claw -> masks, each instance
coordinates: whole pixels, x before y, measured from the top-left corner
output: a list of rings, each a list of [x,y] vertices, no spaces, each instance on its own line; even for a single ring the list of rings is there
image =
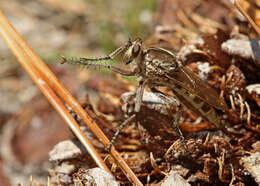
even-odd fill
[[[61,64],[63,64],[67,62],[67,58],[66,60],[65,56],[61,56],[62,59]]]

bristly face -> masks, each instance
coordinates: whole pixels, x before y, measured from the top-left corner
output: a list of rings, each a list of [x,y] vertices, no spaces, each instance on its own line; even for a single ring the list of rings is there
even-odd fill
[[[126,50],[123,58],[123,62],[126,64],[130,64],[134,59],[138,57],[142,50],[142,40],[139,38],[138,38],[133,41],[133,42],[129,39],[130,40],[126,43],[125,47],[126,47],[125,51]]]

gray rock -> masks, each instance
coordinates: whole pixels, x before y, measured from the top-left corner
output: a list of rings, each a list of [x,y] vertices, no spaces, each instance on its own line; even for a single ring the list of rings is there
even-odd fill
[[[78,142],[70,140],[65,140],[55,145],[53,149],[49,152],[49,161],[53,162],[57,161],[61,161],[74,158],[79,156],[82,155],[84,150],[80,148],[80,144],[76,144],[80,142]]]
[[[258,184],[260,184],[260,152],[255,152],[257,153],[252,153],[251,155],[247,157],[241,158],[240,163],[241,164],[245,167],[248,171]]]
[[[111,174],[100,168],[91,168],[93,169],[84,170],[80,170],[77,174],[78,179],[74,179],[75,186],[81,186],[82,184],[90,186],[118,186],[120,185]],[[79,181],[80,179],[81,183]]]
[[[169,174],[169,176],[165,179],[161,185],[162,186],[191,186],[185,179],[178,174],[179,173],[175,171],[171,171]]]

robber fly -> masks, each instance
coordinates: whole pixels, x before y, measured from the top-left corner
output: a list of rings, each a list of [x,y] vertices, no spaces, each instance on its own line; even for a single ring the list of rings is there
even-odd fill
[[[219,128],[223,127],[220,116],[217,113],[215,109],[219,110],[226,111],[227,107],[226,103],[218,98],[219,96],[217,92],[206,84],[190,70],[187,67],[183,66],[177,55],[166,49],[154,47],[147,47],[143,46],[141,38],[137,38],[134,42],[130,40],[110,54],[104,57],[92,58],[66,59],[64,56],[62,64],[66,62],[88,66],[93,66],[103,68],[107,68],[117,73],[127,76],[137,76],[139,81],[139,85],[136,91],[135,98],[135,104],[133,113],[119,126],[111,141],[111,142],[107,149],[109,150],[116,139],[119,133],[126,125],[134,120],[141,107],[145,86],[147,86],[168,105],[168,111],[170,115],[173,104],[178,107],[177,113],[172,125],[175,130],[178,134],[183,142],[186,149],[187,147],[184,138],[178,126],[181,113],[181,109],[179,101],[186,105],[191,110],[207,121]],[[108,60],[112,60],[120,54],[123,54],[123,61],[125,65],[131,65],[133,70],[119,68],[115,66],[96,63],[98,62]],[[158,90],[158,87],[166,87],[172,91],[178,100],[174,99],[170,99],[165,94]]]

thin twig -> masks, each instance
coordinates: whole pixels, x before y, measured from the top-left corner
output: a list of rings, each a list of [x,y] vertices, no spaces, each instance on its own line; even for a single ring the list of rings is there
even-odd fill
[[[155,160],[152,152],[150,152],[150,158],[151,164],[155,171],[159,173],[160,174],[167,176],[169,175],[165,172],[160,170],[160,169]]]
[[[230,186],[232,186],[234,181],[235,181],[235,176],[234,169],[232,164],[230,164],[231,168],[232,177],[230,182],[229,185]]]
[[[164,157],[167,157],[168,155],[174,148],[179,141],[177,139],[168,149],[164,155]]]
[[[196,26],[195,26],[193,22],[192,24],[192,20],[191,22],[182,10],[178,10],[176,16],[177,14],[177,16],[183,24],[192,29],[192,30],[196,30]]]
[[[225,83],[226,84],[228,84],[231,80],[233,76],[233,72],[231,72],[228,77]]]
[[[208,133],[205,140],[203,144],[203,146],[206,146],[207,145],[209,141],[210,133]]]
[[[231,94],[230,96],[229,96],[232,110],[236,110],[233,97]]]
[[[245,103],[247,110],[248,115],[247,116],[247,124],[250,125],[251,123],[251,112],[249,104],[245,101]]]
[[[218,174],[220,180],[223,181],[223,170],[225,158],[225,152],[223,152],[221,157],[219,157],[217,158],[219,167]]]
[[[238,92],[237,96],[238,94],[240,105],[240,117],[241,119],[244,113],[244,102],[242,97]]]
[[[234,4],[235,6],[240,12],[248,21],[252,26],[258,35],[260,35],[260,29],[259,27],[252,19],[246,12],[239,3],[238,0],[235,0]]]

